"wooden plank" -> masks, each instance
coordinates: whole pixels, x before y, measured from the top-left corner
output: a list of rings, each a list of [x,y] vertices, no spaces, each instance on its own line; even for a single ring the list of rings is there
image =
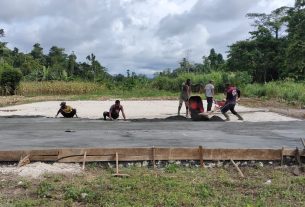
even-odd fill
[[[61,149],[42,150],[10,151],[0,151],[0,161],[19,161],[20,157],[29,154],[31,161],[48,161],[71,162],[82,162],[85,151],[86,151],[86,162],[99,161],[114,161],[115,153],[120,154],[120,161],[129,161],[152,160],[200,160],[198,153],[198,148],[158,148],[154,147],[154,153],[152,153],[152,148],[83,148]],[[295,156],[295,149],[209,149],[205,148],[202,156],[202,160],[277,160],[281,160],[282,156]],[[305,152],[300,152],[300,156],[305,156]]]

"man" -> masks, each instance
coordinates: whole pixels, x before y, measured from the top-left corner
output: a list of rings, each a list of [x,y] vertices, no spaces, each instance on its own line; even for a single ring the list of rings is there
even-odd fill
[[[66,105],[66,102],[61,102],[60,107],[60,108],[57,113],[55,117],[56,118],[60,112],[65,118],[73,118],[75,115],[78,119],[78,117],[76,113],[76,109],[74,109],[70,106]]]
[[[229,121],[230,119],[227,113],[225,113],[229,110],[235,115],[238,117],[238,120],[243,120],[243,119],[235,110],[236,101],[239,100],[240,96],[240,90],[232,85],[228,84],[226,84],[225,94],[226,96],[226,100],[225,104],[221,109],[222,114],[226,117],[226,121]]]
[[[116,99],[115,104],[113,104],[110,108],[109,112],[105,111],[103,114],[104,119],[105,121],[107,116],[108,118],[109,116],[110,120],[117,119],[119,117],[119,113],[121,110],[124,120],[126,120],[126,117],[124,111],[123,106],[121,105],[119,100],[117,100]]]
[[[212,106],[213,102],[214,92],[214,87],[213,82],[211,79],[208,84],[205,87],[205,94],[207,102],[207,112],[211,111]]]
[[[178,117],[180,114],[180,112],[183,102],[185,103],[186,111],[186,117],[190,116],[189,115],[189,101],[188,103],[191,93],[191,80],[189,79],[187,79],[185,83],[183,83],[180,96],[179,100],[178,113]]]

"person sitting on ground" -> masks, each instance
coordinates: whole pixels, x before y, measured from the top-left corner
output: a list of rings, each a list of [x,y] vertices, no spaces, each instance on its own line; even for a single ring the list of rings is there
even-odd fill
[[[60,108],[57,113],[55,117],[56,118],[60,112],[65,118],[73,118],[75,115],[78,119],[78,117],[76,113],[76,109],[75,109],[70,106],[66,105],[66,102],[61,102],[60,104]]]
[[[191,80],[189,79],[187,79],[185,83],[183,83],[181,92],[179,100],[178,112],[178,116],[180,116],[180,112],[183,102],[185,103],[186,111],[186,117],[190,116],[189,115],[189,100],[191,93]]]
[[[115,104],[113,104],[110,108],[109,112],[107,111],[104,112],[103,115],[105,121],[107,116],[108,117],[111,119],[109,120],[117,119],[119,117],[119,113],[121,110],[124,120],[126,120],[126,117],[124,111],[123,106],[121,105],[119,100],[117,100],[116,99]]]
[[[225,94],[226,96],[226,100],[225,104],[221,109],[221,113],[226,117],[226,121],[229,121],[230,119],[227,113],[225,113],[229,110],[236,116],[238,117],[238,120],[243,120],[243,118],[236,112],[234,108],[235,108],[236,103],[240,98],[240,90],[234,86],[229,84],[226,84]]]

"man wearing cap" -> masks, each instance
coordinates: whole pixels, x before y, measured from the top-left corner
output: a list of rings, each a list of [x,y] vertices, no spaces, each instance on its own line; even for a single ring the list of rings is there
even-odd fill
[[[110,108],[109,112],[107,111],[104,112],[103,115],[105,121],[107,116],[108,117],[111,119],[109,120],[117,119],[119,117],[119,113],[121,110],[124,120],[126,120],[126,117],[124,111],[123,106],[121,105],[119,100],[117,100],[116,99],[115,104],[113,104]]]
[[[70,106],[66,105],[66,102],[61,102],[60,107],[60,108],[57,113],[55,117],[56,118],[60,112],[65,118],[73,118],[75,115],[78,119],[78,117],[76,113],[76,109],[75,109]]]

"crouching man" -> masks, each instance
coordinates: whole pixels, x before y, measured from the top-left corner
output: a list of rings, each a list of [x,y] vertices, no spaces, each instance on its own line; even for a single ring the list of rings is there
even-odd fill
[[[78,117],[76,113],[76,109],[75,109],[70,106],[66,105],[66,102],[61,102],[60,107],[60,108],[57,113],[55,117],[56,118],[60,112],[63,116],[63,117],[68,118],[73,118],[75,115],[78,119]]]
[[[110,120],[117,119],[119,116],[120,111],[121,111],[123,116],[124,120],[126,120],[126,117],[124,111],[123,106],[121,105],[119,100],[117,100],[116,99],[115,104],[113,104],[110,108],[109,112],[105,111],[103,114],[104,119],[105,121],[107,116],[108,118],[109,116]]]

